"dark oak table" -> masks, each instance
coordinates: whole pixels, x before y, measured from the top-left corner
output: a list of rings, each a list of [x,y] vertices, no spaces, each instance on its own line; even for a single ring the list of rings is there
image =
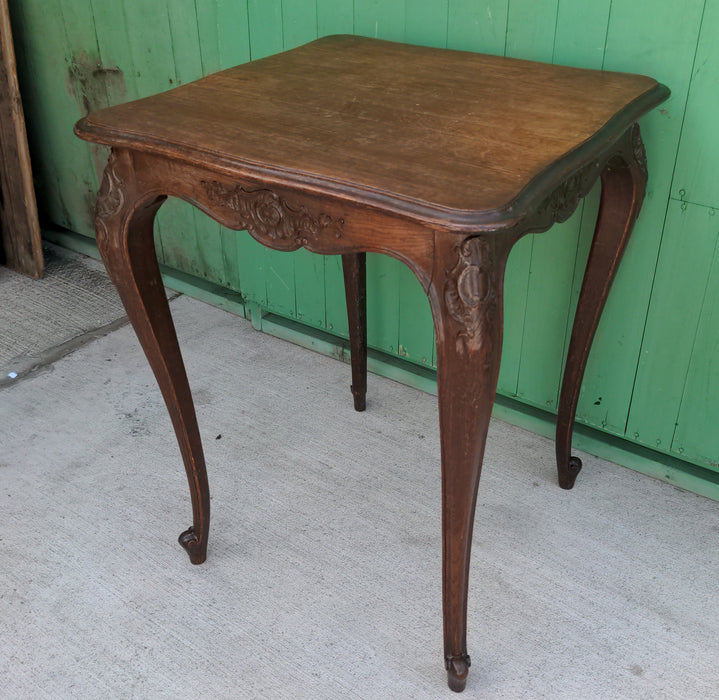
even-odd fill
[[[81,138],[113,147],[98,198],[96,221],[97,244],[162,390],[176,433],[190,485],[194,525],[179,537],[194,564],[205,560],[209,525],[209,492],[202,448],[191,395],[154,251],[152,220],[167,196],[183,198],[229,228],[246,231],[269,248],[342,255],[350,328],[354,406],[364,410],[366,382],[365,252],[389,254],[409,265],[429,297],[436,332],[442,473],[443,591],[445,662],[451,689],[464,689],[470,662],[466,645],[466,608],[473,519],[486,435],[496,388],[501,353],[503,274],[510,249],[524,234],[543,231],[568,218],[599,177],[602,183],[600,210],[574,322],[558,410],[556,453],[560,487],[571,488],[582,464],[569,450],[581,379],[602,308],[644,196],[648,171],[637,119],[668,97],[669,90],[648,77],[576,69],[469,53],[417,47],[357,37],[327,37],[296,49],[234,68],[159,95],[91,114],[75,127]]]

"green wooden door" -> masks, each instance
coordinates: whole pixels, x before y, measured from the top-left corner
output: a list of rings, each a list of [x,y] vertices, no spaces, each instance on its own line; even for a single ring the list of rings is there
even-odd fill
[[[225,67],[265,56],[330,33],[355,33],[387,39],[590,67],[649,74],[672,88],[672,98],[641,122],[649,157],[650,180],[645,204],[598,332],[581,393],[578,419],[586,425],[701,467],[710,481],[719,470],[719,361],[716,349],[719,345],[719,215],[719,133],[713,126],[719,106],[719,50],[713,38],[719,30],[719,0],[458,0],[172,0],[21,0],[10,0],[40,201],[45,220],[92,237],[92,206],[105,153],[72,137],[72,126],[87,110],[164,90]],[[556,410],[561,369],[599,199],[596,189],[570,220],[547,233],[523,238],[511,255],[507,277],[504,348],[499,393],[548,412]],[[226,230],[183,202],[169,202],[161,209],[156,232],[159,259],[166,265],[241,294],[247,302],[265,310],[338,335],[347,335],[340,264],[338,258],[267,251],[245,234]],[[421,366],[434,367],[434,339],[428,303],[412,274],[395,260],[369,255],[369,343],[375,348]]]

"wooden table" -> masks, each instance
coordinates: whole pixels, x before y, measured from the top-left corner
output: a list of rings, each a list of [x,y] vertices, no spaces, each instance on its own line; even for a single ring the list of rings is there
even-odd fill
[[[349,316],[355,408],[363,410],[366,384],[365,251],[385,253],[405,262],[415,274],[429,297],[436,332],[442,471],[443,590],[445,660],[450,689],[464,689],[470,662],[466,645],[467,590],[474,511],[487,430],[495,394],[501,353],[503,274],[510,249],[524,234],[543,231],[568,218],[599,177],[602,182],[600,211],[579,301],[562,386],[557,428],[557,460],[560,486],[571,489],[582,462],[570,454],[572,429],[580,385],[592,339],[621,256],[642,202],[648,175],[637,119],[668,97],[669,90],[648,77],[567,68],[492,56],[410,46],[352,36],[327,37],[299,48],[206,77],[163,94],[91,114],[75,127],[81,138],[113,147],[97,203],[97,243],[164,395],[182,453],[192,496],[193,526],[179,537],[194,564],[205,560],[209,525],[209,489],[192,398],[154,251],[152,220],[167,196],[184,198],[230,229],[245,230],[269,248],[342,255]]]

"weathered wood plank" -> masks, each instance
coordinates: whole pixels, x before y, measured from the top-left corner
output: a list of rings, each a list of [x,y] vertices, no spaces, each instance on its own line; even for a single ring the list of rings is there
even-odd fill
[[[653,274],[660,245],[678,143],[682,111],[685,104],[704,0],[690,0],[680,5],[665,4],[660,14],[653,0],[613,0],[603,68],[612,70],[649,73],[672,88],[672,96],[657,110],[641,120],[642,132],[648,155],[649,181],[644,205],[616,278],[589,357],[577,414],[580,420],[611,433],[624,436],[651,290]],[[658,284],[668,284],[670,280],[660,280]]]
[[[556,226],[549,232],[536,235],[533,244],[527,292],[525,317],[523,328],[517,390],[517,394],[523,401],[546,410],[557,410],[558,390],[561,381],[562,363],[574,272],[574,267],[581,214],[580,210],[566,222]]]
[[[317,33],[319,37],[335,34],[352,34],[354,31],[354,0],[317,0],[316,4],[317,20]]]
[[[403,41],[405,34],[405,0],[354,0],[354,32],[359,35],[395,41]]]
[[[216,8],[217,61],[221,68],[231,67],[248,61],[250,57],[250,47],[249,24],[247,0],[216,0],[216,3],[196,3],[198,7],[198,21],[201,15],[201,8],[214,4]],[[200,37],[200,46],[203,51],[207,44],[201,32]],[[203,66],[206,75],[212,71],[210,62]]]
[[[37,278],[42,276],[44,266],[40,231],[23,110],[17,77],[14,47],[7,0],[0,0],[0,114],[0,219],[0,261],[18,272]]]
[[[717,349],[719,345],[719,306],[716,302],[719,297],[719,236],[714,251],[711,269],[705,292],[695,339],[671,450],[675,455],[719,472],[719,432],[717,428],[717,418],[719,411],[719,370]],[[716,233],[719,228],[715,222],[719,217],[714,209],[707,211],[709,222],[708,230]]]
[[[344,282],[341,255],[325,256],[325,294],[326,326],[327,330],[336,335],[347,338],[349,334],[344,286]]]
[[[583,267],[575,272],[578,241],[584,215],[583,202],[571,219],[547,233],[537,235],[533,244],[527,295],[526,311],[522,337],[517,393],[522,400],[545,410],[556,410],[564,357],[572,324],[567,322],[570,315],[573,321],[572,302],[576,303],[583,275]],[[579,22],[576,4],[560,3],[557,9],[555,41],[552,54],[553,62],[562,64],[589,63],[588,67],[597,68],[601,66],[609,13],[609,0],[593,5],[593,22]],[[589,224],[592,230],[597,215],[594,208]],[[597,54],[596,46],[602,48]]]
[[[716,216],[709,209],[671,201],[655,275],[655,283],[648,314],[626,433],[634,440],[648,446],[666,451],[670,448],[684,390],[700,317],[705,301],[710,305],[716,303],[716,298],[706,297],[707,285],[719,236]]]
[[[719,33],[719,2],[707,2],[692,75],[691,88],[684,118],[680,145],[672,190],[672,195],[677,198],[708,206],[719,207],[719,131],[716,127],[716,116],[719,112],[719,43],[716,38]]]
[[[547,62],[552,61],[556,28],[557,8],[558,0],[511,0],[508,5],[506,44],[505,54],[512,57]]]
[[[367,333],[369,346],[392,354],[397,354],[399,342],[399,270],[402,263],[384,255],[374,254],[367,254]]]
[[[594,0],[590,2],[563,2],[559,1],[557,12],[553,56],[553,62],[570,66],[598,69],[602,66],[607,35],[611,0]]]
[[[432,316],[427,296],[414,274],[406,265],[400,264],[398,271],[399,302],[398,307],[398,341],[397,354],[401,357],[426,367],[433,367],[434,337],[434,328]]]
[[[317,38],[317,9],[315,0],[282,0],[282,22],[283,46],[285,50],[304,44]]]
[[[302,249],[292,254],[294,266],[295,298],[295,307],[297,320],[317,328],[326,328],[325,292],[325,268],[326,260],[325,256],[317,255]]]
[[[405,0],[405,41],[421,45],[445,48],[447,43],[448,9],[448,0]]]
[[[449,0],[447,48],[475,51],[499,55],[504,55],[507,30],[507,22],[508,0]]]

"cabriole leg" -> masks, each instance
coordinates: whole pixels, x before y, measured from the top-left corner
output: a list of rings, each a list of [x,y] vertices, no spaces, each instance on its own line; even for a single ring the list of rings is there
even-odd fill
[[[104,174],[97,205],[96,228],[98,247],[111,279],[115,285],[161,390],[173,424],[186,470],[190,488],[193,513],[193,526],[180,535],[180,543],[187,551],[193,564],[205,561],[210,517],[209,490],[203,452],[192,398],[156,257],[153,238],[153,223],[155,215],[165,198],[161,196],[147,198],[136,184],[130,153],[123,151],[112,153]]]
[[[638,125],[635,124],[625,137],[622,153],[609,160],[601,177],[602,186],[599,213],[575,316],[561,390],[556,431],[556,451],[559,485],[565,489],[571,489],[582,466],[581,459],[571,455],[572,432],[582,380],[592,342],[610,289],[643,200],[647,179],[646,159]]]
[[[449,688],[458,692],[464,689],[470,664],[467,648],[467,601],[472,535],[477,493],[487,433],[496,389],[501,353],[502,325],[502,283],[507,251],[500,248],[496,238],[476,236],[457,244],[446,238],[439,256],[441,269],[435,271],[435,286],[430,292],[437,338],[439,411],[442,466],[443,595],[445,659]]]

